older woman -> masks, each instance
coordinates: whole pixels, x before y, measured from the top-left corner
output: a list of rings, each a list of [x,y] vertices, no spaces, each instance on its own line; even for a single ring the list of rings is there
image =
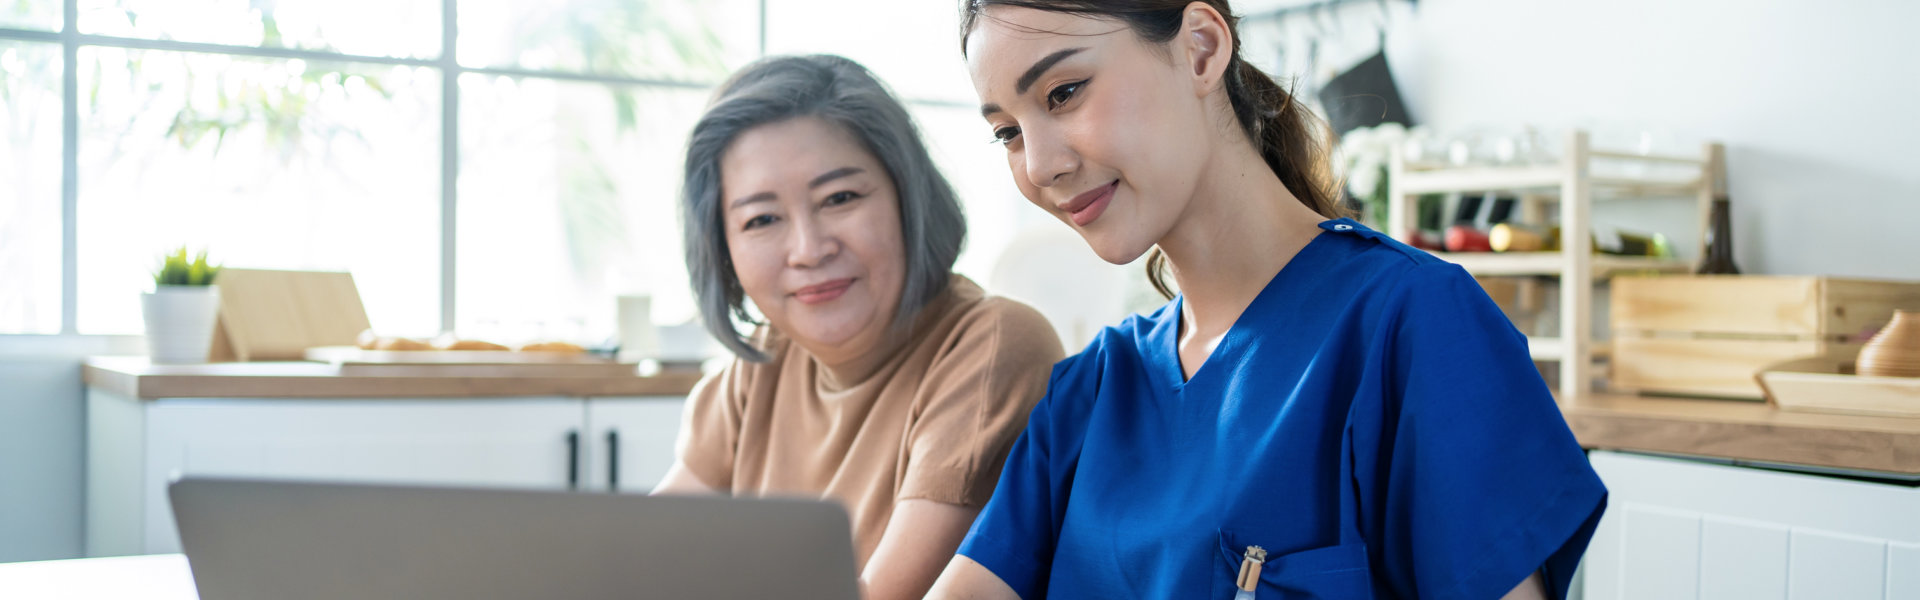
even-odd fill
[[[745,68],[727,83],[691,134],[683,202],[689,270],[707,326],[738,358],[695,388],[682,432],[677,463],[656,492],[816,495],[840,500],[851,512],[856,553],[868,598],[919,598],[928,589],[991,494],[1007,452],[1046,385],[1050,366],[1064,355],[1044,317],[1022,304],[986,295],[976,284],[950,271],[965,237],[965,221],[951,188],[937,171],[903,107],[862,66],[837,56],[773,57]],[[752,322],[747,300],[766,320],[743,339],[736,320]]]

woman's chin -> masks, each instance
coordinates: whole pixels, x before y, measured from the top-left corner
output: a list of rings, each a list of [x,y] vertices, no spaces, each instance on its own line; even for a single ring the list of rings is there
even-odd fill
[[[1080,230],[1083,240],[1087,242],[1091,250],[1102,260],[1115,265],[1125,265],[1133,262],[1141,257],[1151,247],[1151,243],[1143,245],[1120,239],[1116,236],[1109,234],[1098,234],[1084,230]]]
[[[816,350],[835,349],[845,349],[846,345],[853,343],[859,338],[862,332],[868,328],[864,322],[836,321],[823,320],[818,322],[792,323],[787,333],[791,338],[802,345]]]

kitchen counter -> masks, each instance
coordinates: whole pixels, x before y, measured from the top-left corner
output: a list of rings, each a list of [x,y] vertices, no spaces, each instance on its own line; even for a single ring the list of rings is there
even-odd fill
[[[1765,403],[1595,394],[1577,403],[1561,403],[1562,413],[1581,444],[1589,448],[1665,453],[1920,477],[1920,419],[1782,411]],[[219,363],[200,365],[151,365],[143,357],[97,357],[87,361],[83,375],[87,385],[131,398],[458,398],[528,396],[685,396],[701,376],[695,371],[668,371],[649,376],[457,377],[419,375],[343,376],[333,365],[308,362]]]
[[[599,397],[616,396],[685,396],[702,376],[694,370],[666,370],[652,375],[611,376],[480,377],[413,374],[378,375],[342,375],[335,365],[313,362],[260,362],[187,365],[152,365],[145,357],[96,357],[86,360],[82,377],[88,386],[127,397],[147,400],[163,398],[450,398],[533,396]]]
[[[13,563],[0,563],[0,597],[24,600],[91,600],[96,599],[195,600],[198,596],[187,559],[181,554],[167,554]]]
[[[1561,402],[1562,412],[1581,445],[1588,448],[1667,453],[1766,463],[1777,463],[1846,471],[1868,471],[1909,478],[1920,475],[1920,419],[1786,411],[1761,402],[1692,399],[1595,394],[1577,403]]]
[[[91,358],[85,364],[85,551],[89,557],[180,552],[166,485],[180,476],[307,479],[605,492],[650,490],[676,462],[676,446],[688,394],[702,376],[693,368],[640,376],[638,368],[600,365],[517,365],[501,368],[454,364],[458,368],[282,362],[152,365],[142,358]]]

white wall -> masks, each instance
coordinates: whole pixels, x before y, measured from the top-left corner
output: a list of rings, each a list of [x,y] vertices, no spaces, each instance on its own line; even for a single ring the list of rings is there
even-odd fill
[[[1551,129],[1580,125],[1666,130],[1679,139],[1717,139],[1727,143],[1737,262],[1750,273],[1839,275],[1920,279],[1920,88],[1920,38],[1910,30],[1920,19],[1920,3],[1902,0],[1851,0],[1846,2],[1707,0],[1428,0],[1389,24],[1388,57],[1412,115],[1423,123],[1446,129],[1533,124]],[[1636,204],[1610,211],[1600,206],[1595,217],[1623,222],[1684,223],[1688,214]]]
[[[82,553],[84,457],[84,406],[80,366],[84,356],[98,354],[127,354],[141,352],[139,338],[24,336],[0,336],[0,562],[78,558]]]
[[[80,555],[83,420],[78,361],[23,360],[0,363],[0,562],[68,558]]]

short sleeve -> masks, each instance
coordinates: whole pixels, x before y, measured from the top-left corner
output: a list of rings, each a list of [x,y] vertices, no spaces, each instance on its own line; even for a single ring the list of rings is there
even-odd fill
[[[1416,267],[1401,284],[1397,315],[1384,345],[1386,398],[1371,443],[1354,443],[1352,458],[1378,566],[1384,570],[1376,575],[1405,597],[1477,599],[1499,598],[1535,571],[1542,572],[1556,598],[1565,596],[1574,570],[1605,507],[1606,491],[1569,429],[1530,356],[1526,341],[1465,271],[1455,265],[1440,263]]]
[[[743,380],[748,365],[737,357],[723,369],[704,377],[694,388],[689,397],[677,443],[677,460],[703,483],[721,490],[730,490],[740,436],[745,386]]]
[[[1041,597],[1048,584],[1057,539],[1063,524],[1086,427],[1098,390],[1104,334],[1084,351],[1053,366],[1044,397],[1032,411],[1025,428],[1011,448],[993,494],[957,551],[991,571],[1023,598]]]
[[[896,500],[922,499],[977,508],[988,502],[1009,450],[1027,422],[1029,412],[1045,393],[1049,370],[1064,354],[1051,326],[1035,310],[1005,299],[988,299],[965,316],[927,372],[917,401],[918,409],[906,435],[907,457]]]

